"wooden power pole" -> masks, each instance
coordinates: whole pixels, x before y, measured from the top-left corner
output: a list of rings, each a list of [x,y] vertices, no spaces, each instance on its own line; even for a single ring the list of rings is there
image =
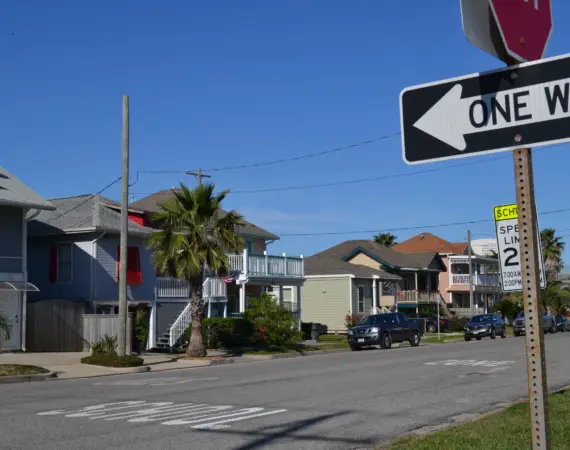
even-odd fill
[[[203,173],[202,169],[198,169],[196,172],[192,171],[186,171],[185,174],[188,175],[192,175],[196,177],[199,185],[202,185],[202,178],[211,178],[211,176]]]
[[[117,351],[119,356],[124,356],[126,352],[128,304],[127,299],[127,275],[128,253],[128,205],[129,173],[129,96],[123,96],[122,109],[123,113],[122,132],[122,177],[121,200],[120,241],[119,293],[119,319],[118,346]]]

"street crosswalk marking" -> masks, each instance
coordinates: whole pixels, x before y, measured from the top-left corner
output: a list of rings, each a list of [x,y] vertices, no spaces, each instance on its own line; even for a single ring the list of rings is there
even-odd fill
[[[140,386],[144,385],[155,386],[160,386],[175,385],[195,382],[200,381],[209,381],[218,380],[218,377],[196,378],[170,377],[164,377],[160,378],[144,378],[132,380],[126,380],[92,383],[96,386],[104,385],[119,386]]]
[[[428,362],[424,365],[437,365],[454,366],[489,367],[495,367],[504,366],[510,364],[515,363],[515,361],[490,361],[484,360],[480,361],[476,360],[443,360],[445,361]]]
[[[67,418],[85,418],[89,420],[102,420],[109,421],[124,420],[130,423],[157,423],[168,426],[176,426],[187,425],[195,429],[216,429],[229,427],[229,423],[262,417],[286,412],[286,409],[267,409],[259,406],[241,408],[230,405],[213,405],[202,403],[146,402],[148,401],[123,401],[93,405],[74,410],[53,410],[36,413],[39,416],[63,416]]]

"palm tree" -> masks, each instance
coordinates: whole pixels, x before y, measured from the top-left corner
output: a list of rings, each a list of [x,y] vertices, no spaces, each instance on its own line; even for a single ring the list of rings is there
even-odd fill
[[[394,235],[390,233],[380,233],[374,236],[374,241],[379,244],[386,247],[391,247],[395,245],[396,244],[397,236]]]
[[[161,206],[161,211],[153,214],[158,230],[148,238],[148,245],[154,249],[153,258],[157,271],[179,279],[188,280],[192,287],[191,308],[191,335],[188,347],[188,355],[194,357],[206,357],[206,351],[202,337],[202,323],[204,315],[204,307],[202,294],[203,273],[205,266],[215,273],[228,269],[227,252],[241,251],[244,245],[243,240],[236,232],[237,227],[243,224],[241,215],[234,211],[227,212],[221,211],[221,204],[230,191],[214,194],[214,184],[202,184],[191,190],[181,183],[181,189],[174,192],[175,198]]]
[[[541,231],[541,235],[542,249],[546,273],[548,281],[555,280],[562,270],[563,267],[562,254],[565,248],[565,243],[560,236],[556,236],[555,228],[548,228]]]

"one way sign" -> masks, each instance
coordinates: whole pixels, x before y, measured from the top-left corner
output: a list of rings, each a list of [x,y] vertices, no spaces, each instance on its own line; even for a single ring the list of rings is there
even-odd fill
[[[470,75],[404,89],[400,97],[403,157],[409,165],[516,149],[570,141],[570,54],[490,72]]]

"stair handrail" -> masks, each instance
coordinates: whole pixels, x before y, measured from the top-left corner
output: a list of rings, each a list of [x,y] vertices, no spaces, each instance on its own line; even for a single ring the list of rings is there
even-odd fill
[[[180,337],[181,337],[188,327],[191,321],[191,316],[190,311],[191,305],[191,301],[189,301],[181,313],[170,328],[169,345],[172,349]]]

